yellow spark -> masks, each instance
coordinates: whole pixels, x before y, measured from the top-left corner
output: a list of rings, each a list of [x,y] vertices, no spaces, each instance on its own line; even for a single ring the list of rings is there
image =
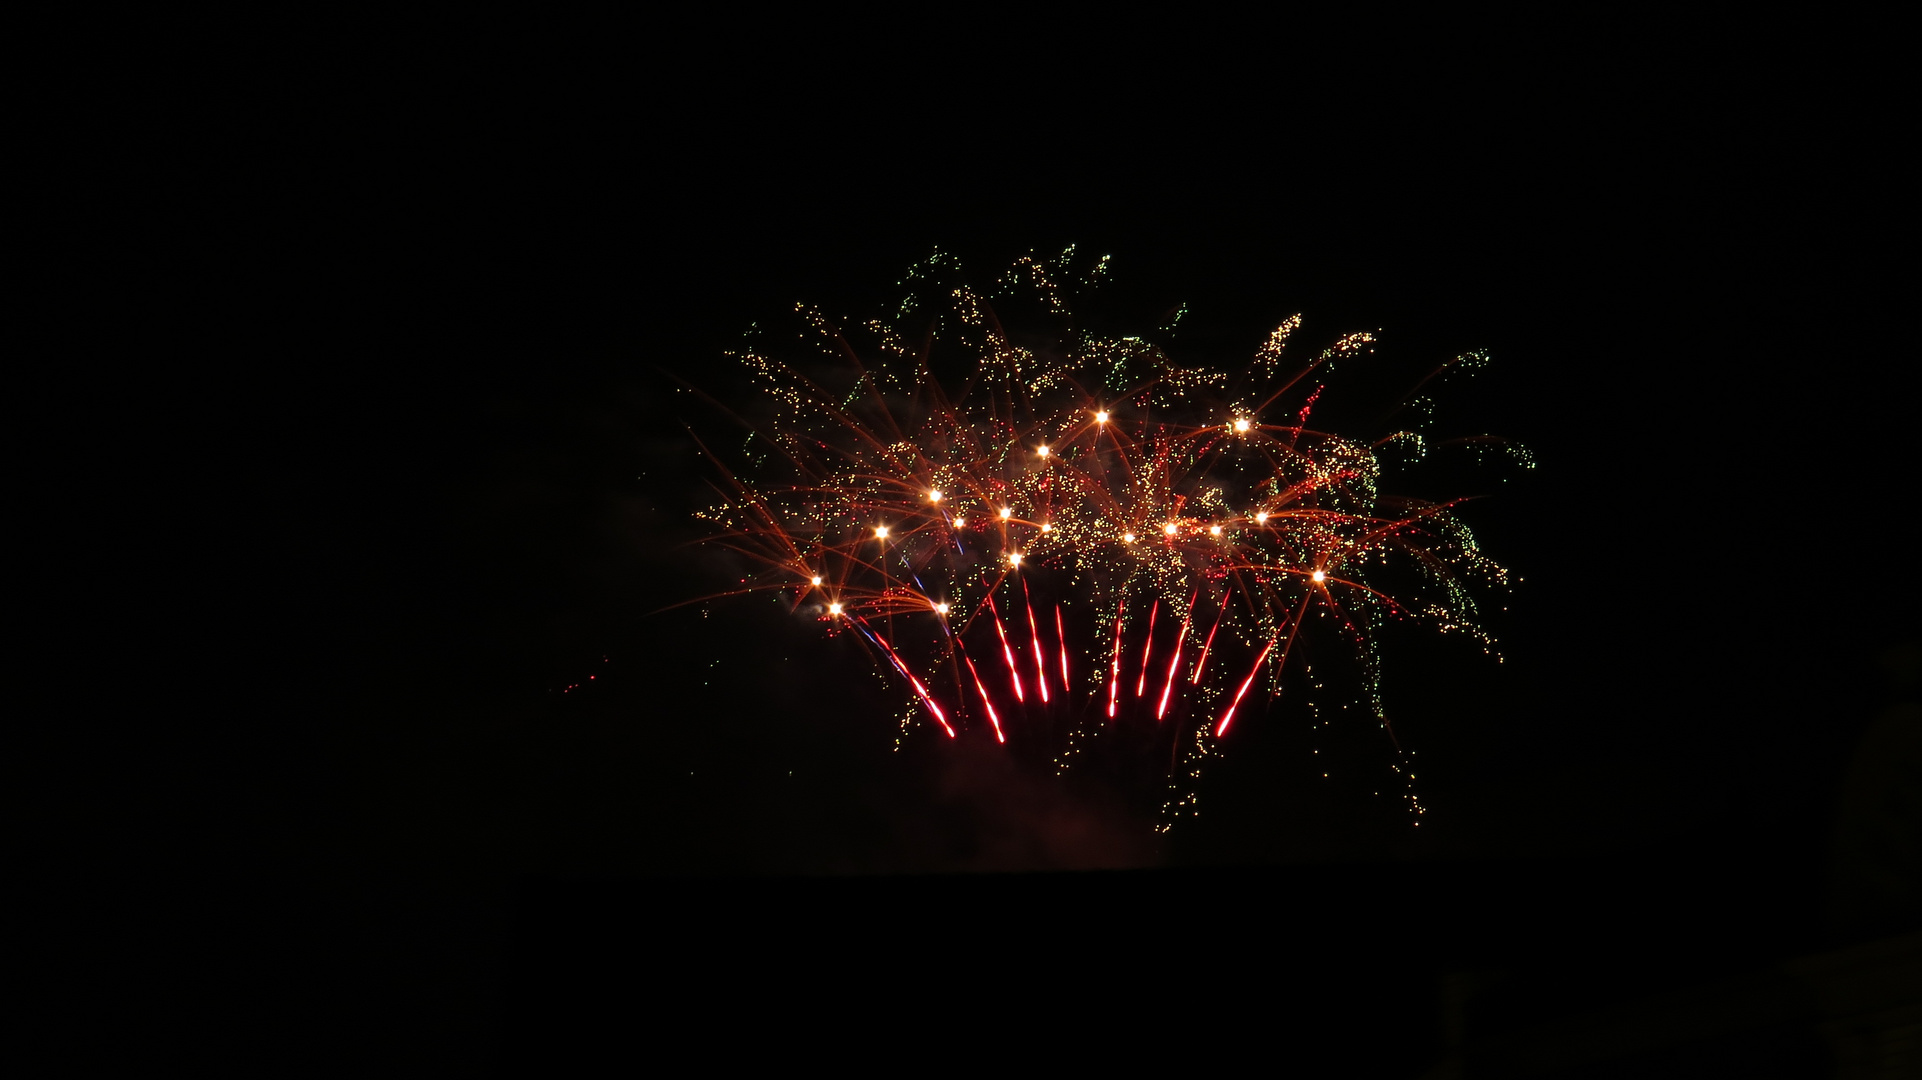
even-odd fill
[[[834,602],[829,604],[829,615],[837,616],[842,613],[842,603]]]
[[[1222,528],[1218,525],[1212,525],[1209,530],[1212,536],[1220,536],[1222,533]]]
[[[1256,513],[1255,518],[1258,525],[1266,524],[1265,523],[1269,516],[1266,511]]]
[[[934,489],[929,492],[929,498],[931,502],[939,503],[943,497],[943,492],[939,489]]]
[[[957,529],[965,528],[966,524],[966,519],[963,517],[955,517],[953,520],[953,526]]]
[[[821,576],[816,575],[811,577],[811,584],[815,586],[820,586],[823,580]]]
[[[1237,418],[1233,424],[1233,430],[1237,433],[1245,433],[1249,431],[1251,427],[1250,421],[1245,418]]]
[[[1132,543],[1137,539],[1136,535],[1131,532],[1127,532],[1123,536],[1124,543]]]
[[[1177,532],[1177,525],[1171,522],[1164,525],[1163,531],[1165,535],[1174,536]]]
[[[1097,411],[1095,414],[1095,419],[1098,424],[1104,424],[1108,422],[1109,418],[1109,413],[1105,411]]]
[[[934,611],[938,614],[945,616],[949,611],[949,604],[945,602],[939,602],[934,605]]]
[[[1045,457],[1049,456],[1050,451],[1049,447],[1045,445],[1040,445],[1037,451],[1039,457]]]
[[[1010,508],[1005,507],[1000,510],[1000,517],[1005,520],[1011,518],[1013,510]]]
[[[885,526],[879,526],[875,528],[875,535],[877,539],[886,539],[889,533],[889,528]]]
[[[1046,533],[1051,531],[1051,524],[1045,522],[1040,525],[1040,532]]]
[[[1311,576],[1312,580],[1317,583],[1321,583],[1325,581],[1326,577],[1324,570],[1316,569]]]
[[[1008,559],[1011,565],[1015,567],[1019,566],[1022,560],[1022,556],[1019,552],[1009,553]]]

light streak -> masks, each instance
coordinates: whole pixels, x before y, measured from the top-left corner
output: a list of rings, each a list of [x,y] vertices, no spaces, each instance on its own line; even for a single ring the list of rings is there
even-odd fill
[[[917,677],[913,675],[889,643],[865,625],[865,621],[856,619],[856,625],[883,650],[903,676],[907,679],[917,694],[927,706],[950,739],[956,738],[956,732],[948,722],[945,715],[926,688]]]
[[[1213,623],[1198,657],[1196,667],[1191,680],[1191,684],[1198,685],[1201,679],[1206,660],[1216,632],[1227,607],[1227,599],[1225,595],[1218,609],[1216,618]]]
[[[1060,647],[1060,655],[1061,677],[1065,695],[1070,694],[1071,684],[1069,678],[1068,653],[1067,640],[1063,626],[1061,606],[1057,604],[1056,608],[1057,640]]]
[[[1189,627],[1195,601],[1198,597],[1198,590],[1191,597],[1189,607],[1183,618],[1168,668],[1164,689],[1155,715],[1158,722],[1165,717],[1181,655],[1181,647]]]
[[[1028,592],[1025,578],[1022,583],[1025,604],[1031,633],[1031,644],[1036,667],[1036,678],[1042,700],[1045,705],[1049,700],[1049,691],[1047,683],[1045,662],[1031,598]]]
[[[1271,638],[1257,659],[1247,678],[1243,681],[1227,711],[1223,715],[1215,732],[1217,738],[1225,736],[1236,709],[1260,670],[1275,642],[1275,638]]]
[[[997,629],[1007,665],[1010,673],[1013,689],[1018,702],[1026,700],[1014,657],[1003,622],[990,594],[988,598],[991,613]]]
[[[997,741],[1005,744],[1006,739],[997,713],[974,663],[957,637],[957,646],[972,676],[980,698],[988,716]]]
[[[1145,692],[1145,680],[1147,675],[1152,648],[1155,623],[1160,599],[1156,597],[1151,608],[1137,688],[1137,697],[1143,696]]]

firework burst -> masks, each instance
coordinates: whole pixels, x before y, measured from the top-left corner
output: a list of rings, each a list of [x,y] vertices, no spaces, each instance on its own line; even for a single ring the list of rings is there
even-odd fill
[[[1149,336],[1103,337],[1077,328],[1068,300],[1097,286],[1108,260],[1076,274],[1071,249],[1057,260],[1021,259],[983,295],[940,252],[911,269],[889,318],[841,325],[804,306],[794,338],[756,332],[740,353],[756,400],[727,410],[750,428],[737,468],[720,467],[710,540],[752,560],[735,594],[770,591],[797,613],[860,641],[905,695],[904,733],[924,716],[942,739],[984,738],[1045,753],[1059,771],[1077,767],[1103,739],[1150,747],[1162,829],[1193,810],[1198,769],[1276,696],[1310,620],[1335,627],[1360,658],[1369,710],[1392,742],[1378,691],[1374,631],[1387,620],[1408,619],[1487,638],[1478,628],[1468,582],[1505,583],[1505,571],[1483,555],[1449,503],[1390,496],[1380,490],[1387,450],[1418,458],[1434,441],[1418,430],[1395,430],[1365,442],[1317,429],[1312,419],[1328,373],[1371,352],[1373,334],[1350,333],[1299,363],[1287,358],[1300,316],[1282,322],[1239,373],[1176,365]],[[1035,307],[1047,329],[1019,339],[1001,322],[996,305]],[[1436,374],[1479,366],[1479,352],[1446,363]],[[1409,811],[1421,813],[1404,760]]]

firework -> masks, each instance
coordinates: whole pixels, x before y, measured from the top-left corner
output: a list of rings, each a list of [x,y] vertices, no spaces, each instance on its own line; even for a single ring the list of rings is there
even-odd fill
[[[1163,824],[1193,806],[1180,784],[1257,712],[1249,695],[1276,694],[1310,616],[1327,616],[1375,674],[1373,629],[1394,618],[1478,633],[1469,581],[1505,582],[1505,572],[1482,554],[1450,503],[1392,497],[1379,491],[1388,448],[1419,457],[1432,440],[1418,430],[1395,430],[1366,442],[1320,430],[1311,422],[1327,374],[1371,351],[1374,335],[1350,333],[1297,364],[1286,359],[1300,317],[1283,322],[1239,373],[1176,365],[1150,336],[1104,337],[1076,328],[1068,299],[1099,284],[1107,259],[1077,277],[1070,251],[1057,260],[1021,259],[984,295],[941,253],[912,269],[890,317],[843,325],[803,306],[794,338],[758,333],[740,353],[756,400],[728,410],[751,429],[734,468],[722,464],[711,540],[752,560],[738,593],[769,591],[831,633],[852,633],[903,686],[912,717],[929,716],[941,737],[1039,746],[1064,770],[1095,740],[1133,726],[1168,742]],[[1021,339],[1004,326],[996,306],[1024,304],[1039,310],[1045,331]],[[1443,365],[1442,373],[1479,365],[1480,353]],[[1380,727],[1388,731],[1372,681],[1367,694]]]

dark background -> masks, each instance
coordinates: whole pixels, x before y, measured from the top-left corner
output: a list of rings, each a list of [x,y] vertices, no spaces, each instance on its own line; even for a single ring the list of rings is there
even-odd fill
[[[1889,71],[1706,34],[1633,49],[1586,46],[1572,33],[1510,51],[1361,53],[1346,64],[1230,47],[1180,66],[1139,50],[1063,65],[1053,46],[994,45],[991,64],[822,41],[606,60],[436,40],[374,68],[266,56],[236,74],[183,74],[194,92],[128,110],[157,182],[137,202],[144,272],[180,290],[162,329],[193,328],[197,353],[236,363],[246,437],[212,455],[265,506],[249,527],[247,624],[289,629],[241,648],[296,661],[243,709],[146,761],[220,787],[117,835],[129,853],[245,910],[245,959],[296,972],[306,1039],[403,1040],[428,1058],[482,1058],[501,1037],[535,1058],[556,1016],[530,1003],[595,995],[604,960],[552,967],[560,936],[639,922],[680,927],[675,940],[734,941],[736,966],[832,925],[848,946],[810,956],[837,971],[945,940],[934,929],[965,906],[938,874],[998,872],[984,905],[1029,913],[994,939],[1018,973],[1066,939],[1066,911],[1109,895],[1074,871],[1121,870],[1111,894],[1156,910],[1232,909],[1117,929],[1157,986],[1238,968],[1218,942],[1322,918],[1364,970],[1405,945],[1481,925],[1493,936],[1408,971],[1509,963],[1520,922],[1562,925],[1592,889],[1570,885],[1508,918],[1478,899],[1550,881],[1614,881],[1642,922],[1679,938],[1717,922],[1747,963],[1850,939],[1824,907],[1838,794],[1857,740],[1898,693],[1875,657],[1913,634],[1916,574],[1901,510],[1913,477],[1908,282],[1887,265],[1913,243],[1885,116],[1897,89]],[[721,429],[666,376],[720,379],[721,351],[798,300],[863,317],[909,264],[941,246],[986,280],[1019,254],[1113,254],[1107,309],[1151,323],[1185,301],[1187,359],[1237,365],[1283,317],[1302,312],[1304,345],[1373,329],[1383,363],[1420,366],[1486,347],[1496,364],[1443,403],[1440,429],[1514,436],[1541,464],[1466,511],[1489,551],[1524,580],[1491,616],[1505,663],[1461,641],[1408,639],[1388,657],[1385,691],[1429,808],[1417,835],[1396,808],[1296,783],[1288,704],[1247,719],[1245,745],[1207,777],[1205,817],[1159,842],[1105,810],[1099,793],[1052,784],[917,730],[894,752],[896,702],[855,649],[753,602],[656,609],[713,589],[713,565],[683,548],[703,471],[682,423]],[[1412,1070],[1437,1046],[1423,982],[1349,975],[1401,1003],[1367,1021]],[[667,973],[713,970],[693,953],[601,937],[584,951]],[[1333,897],[1408,895],[1361,915]],[[915,967],[891,977],[923,991],[939,980]],[[269,470],[247,446],[282,448]]]

